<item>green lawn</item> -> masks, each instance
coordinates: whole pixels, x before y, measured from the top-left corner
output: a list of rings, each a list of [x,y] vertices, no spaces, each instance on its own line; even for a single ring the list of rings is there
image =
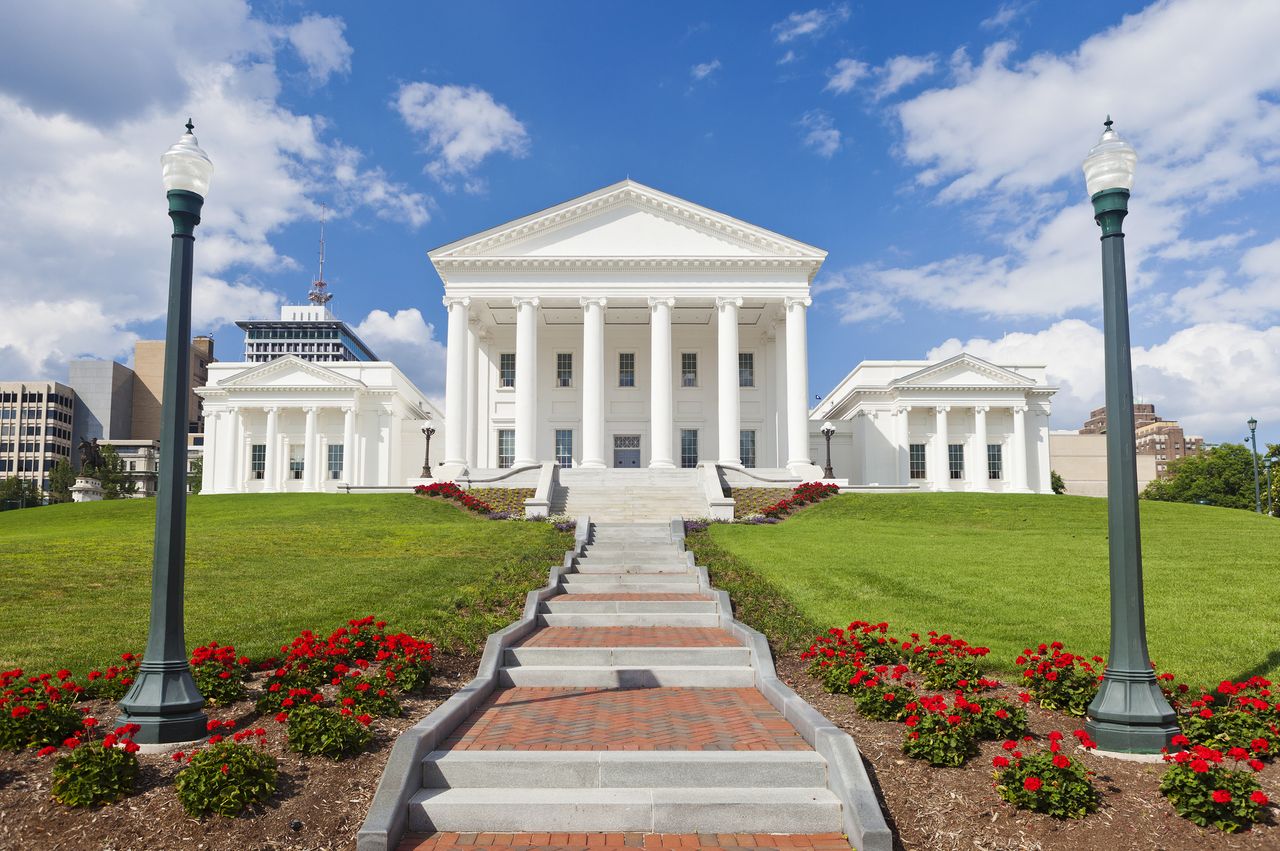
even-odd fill
[[[316,495],[197,496],[189,500],[185,630],[189,646],[215,639],[254,655],[269,653],[304,627],[327,631],[351,618],[374,613],[396,627],[446,644],[476,646],[486,634],[516,616],[526,590],[545,583],[548,568],[572,545],[571,536],[542,523],[494,522],[466,514],[447,503],[405,495]],[[91,504],[69,504],[0,513],[0,575],[4,576],[0,607],[0,669],[18,665],[31,670],[104,664],[121,652],[143,648],[148,618],[155,501],[124,500]]]
[[[809,508],[775,526],[714,525],[709,529],[712,567],[717,548],[774,586],[802,617],[820,626],[844,625],[854,619],[887,620],[900,635],[912,630],[950,632],[992,648],[991,664],[1007,672],[1014,670],[1014,658],[1025,645],[1061,639],[1075,652],[1106,655],[1108,647],[1108,563],[1105,500],[1078,497],[957,494],[911,494],[907,495],[844,495]],[[1280,523],[1245,511],[1145,501],[1141,505],[1148,632],[1152,657],[1161,667],[1192,683],[1211,683],[1256,673],[1280,680]]]

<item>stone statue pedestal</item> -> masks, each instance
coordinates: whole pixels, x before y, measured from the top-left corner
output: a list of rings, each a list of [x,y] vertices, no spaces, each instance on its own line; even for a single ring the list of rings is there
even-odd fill
[[[100,501],[105,497],[100,480],[91,477],[79,476],[73,486],[69,489],[71,493],[73,502],[79,503],[84,502]]]

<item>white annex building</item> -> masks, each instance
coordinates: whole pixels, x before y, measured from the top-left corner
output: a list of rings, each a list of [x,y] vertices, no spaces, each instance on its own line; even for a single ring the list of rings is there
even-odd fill
[[[290,357],[263,364],[212,364],[203,397],[210,422],[205,474],[205,492],[332,489],[341,485],[402,487],[420,481],[425,417],[440,431],[430,445],[435,480],[537,487],[537,510],[581,510],[589,499],[623,501],[641,491],[673,514],[723,515],[733,507],[726,488],[756,485],[779,486],[822,478],[829,422],[834,478],[850,488],[1048,492],[1047,420],[1052,393],[1042,366],[996,365],[965,354],[939,363],[864,361],[811,411],[809,404],[807,319],[811,284],[827,254],[823,250],[627,180],[433,250],[428,255],[443,284],[448,320],[444,416],[390,363],[309,364]]]

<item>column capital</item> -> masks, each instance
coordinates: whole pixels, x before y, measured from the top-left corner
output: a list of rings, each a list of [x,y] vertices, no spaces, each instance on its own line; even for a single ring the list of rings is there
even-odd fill
[[[951,405],[935,405],[935,412],[940,413],[948,413],[951,409]]]
[[[276,414],[279,410],[279,406],[273,405],[265,406],[264,405],[263,409],[266,413],[271,414]]]
[[[1021,405],[1016,405],[1011,406],[1011,411],[1015,414],[1025,414],[1029,410],[1027,405],[1023,404]]]
[[[344,415],[354,414],[356,410],[355,406],[351,406],[343,406],[342,409]]]
[[[517,296],[512,298],[512,305],[517,308],[528,305],[537,308],[540,303],[540,298],[536,296]]]
[[[972,410],[976,413],[986,413],[990,411],[990,405],[975,405]]]
[[[741,297],[722,297],[716,297],[716,305],[718,310],[731,305],[736,308],[740,308],[744,304],[744,299]]]
[[[471,302],[470,297],[446,296],[442,298],[443,305],[447,308],[451,308],[455,306],[460,306],[464,308],[468,308]]]
[[[785,309],[789,311],[792,308],[798,306],[806,308],[812,305],[812,300],[809,296],[799,297],[788,296],[783,299]]]
[[[303,406],[302,410],[309,415],[313,414],[317,412],[317,406],[313,405]]]
[[[663,305],[670,309],[674,307],[676,300],[674,297],[648,297],[647,302],[650,309]]]
[[[600,296],[602,297],[579,297],[579,305],[584,308],[593,305],[600,307],[602,309],[606,308],[608,301],[606,297]]]
[[[913,405],[897,405],[894,409],[895,415],[908,415],[913,409]]]

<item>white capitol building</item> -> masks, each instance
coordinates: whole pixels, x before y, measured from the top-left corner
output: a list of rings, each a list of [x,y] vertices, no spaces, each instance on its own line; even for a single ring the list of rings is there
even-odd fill
[[[835,478],[853,488],[1049,492],[1048,417],[1053,392],[1042,366],[996,365],[966,354],[943,361],[865,361],[811,409],[807,359],[810,286],[827,252],[628,180],[435,249],[428,254],[443,284],[448,319],[445,406],[440,413],[394,365],[384,362],[311,363],[290,355],[262,363],[212,363],[203,395],[208,426],[204,490],[215,493],[404,486],[420,480],[426,417],[439,431],[430,444],[434,479],[536,486],[555,509],[556,490],[601,493],[643,470],[649,486],[686,484],[690,500],[671,495],[676,512],[723,513],[716,500],[725,485],[781,484],[821,478],[825,457],[824,422],[835,427],[831,448]]]

